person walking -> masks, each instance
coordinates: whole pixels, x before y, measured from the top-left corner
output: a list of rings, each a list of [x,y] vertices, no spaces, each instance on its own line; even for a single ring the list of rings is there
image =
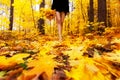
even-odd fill
[[[52,10],[55,10],[56,12],[56,22],[58,27],[58,31],[59,41],[62,41],[62,30],[63,24],[65,17],[67,14],[68,12],[69,14],[69,1],[67,0],[53,0],[52,5]]]

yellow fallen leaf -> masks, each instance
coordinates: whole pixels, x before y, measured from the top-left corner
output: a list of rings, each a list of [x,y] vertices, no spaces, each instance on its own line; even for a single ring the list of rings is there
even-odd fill
[[[24,71],[23,70],[23,75],[22,75],[18,78],[21,80],[25,80],[32,75],[36,75],[41,74],[44,72],[45,72],[49,79],[50,80],[53,72],[54,70],[55,65],[56,67],[56,63],[52,58],[54,57],[50,56],[44,56],[46,55],[43,56],[38,58],[38,60],[34,60],[28,63],[28,67],[32,67],[32,69]],[[23,78],[23,76],[24,76],[24,77]]]
[[[23,63],[24,62],[23,58],[25,58],[29,56],[31,54],[27,54],[23,53],[25,54],[21,53],[19,54],[17,54],[8,59],[10,62],[15,62],[19,64],[19,63]]]

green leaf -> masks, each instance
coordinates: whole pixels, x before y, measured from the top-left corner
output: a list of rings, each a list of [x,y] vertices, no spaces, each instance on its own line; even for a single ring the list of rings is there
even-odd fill
[[[27,69],[28,68],[27,63],[28,62],[26,62],[18,64],[24,69]]]
[[[0,71],[0,78],[4,77],[4,76],[6,73],[6,71]]]

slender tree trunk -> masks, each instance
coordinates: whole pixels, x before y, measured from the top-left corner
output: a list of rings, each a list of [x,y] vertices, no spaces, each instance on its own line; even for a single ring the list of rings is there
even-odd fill
[[[10,16],[9,20],[10,22],[9,26],[9,30],[12,30],[13,26],[13,22],[14,14],[14,7],[12,5],[14,2],[14,0],[11,0],[10,9]]]
[[[106,16],[107,12],[107,9],[106,0],[98,0],[98,22],[104,22],[104,25],[107,26],[107,22],[106,24],[107,18],[107,14]]]
[[[40,3],[40,8],[44,8],[45,6],[45,0],[43,0],[41,4]]]
[[[30,0],[30,2],[32,10],[32,14],[34,26],[36,28],[35,18],[34,15],[33,5],[31,4],[33,4],[32,0]]]
[[[90,22],[94,22],[94,11],[93,0],[90,0],[88,12],[88,19]]]
[[[108,27],[112,27],[111,18],[111,11],[110,7],[111,9],[110,4],[110,0],[108,0],[108,6],[107,19],[107,25]]]
[[[44,19],[40,18],[38,21],[38,25],[39,31],[42,33],[40,34],[45,34],[44,25],[45,21],[44,23]],[[45,6],[45,0],[43,0],[41,4],[40,3],[40,8],[44,8]]]

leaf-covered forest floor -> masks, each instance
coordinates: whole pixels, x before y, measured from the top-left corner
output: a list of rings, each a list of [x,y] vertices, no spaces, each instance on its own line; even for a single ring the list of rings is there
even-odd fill
[[[12,31],[12,32],[7,31],[3,32],[0,32],[0,80],[119,80],[120,78],[120,29],[112,27],[113,28],[106,28],[105,32],[99,34],[98,32],[94,32],[80,35],[73,35],[65,36],[63,41],[61,42],[57,41],[57,38],[52,36],[36,34],[37,33],[27,33],[25,34],[21,32],[16,32]]]

